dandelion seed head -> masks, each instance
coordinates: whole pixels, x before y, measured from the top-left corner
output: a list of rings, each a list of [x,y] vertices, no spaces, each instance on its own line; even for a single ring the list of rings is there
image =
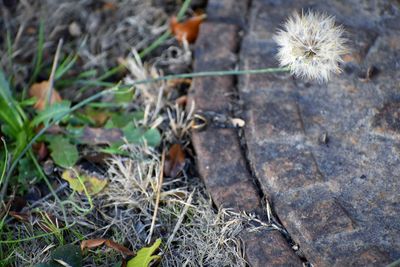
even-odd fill
[[[275,34],[274,39],[280,48],[277,56],[281,66],[289,67],[293,75],[303,78],[317,80],[321,82],[328,81],[332,73],[340,73],[339,63],[343,62],[341,56],[347,53],[346,40],[343,36],[344,31],[341,26],[336,26],[334,17],[325,14],[309,11],[305,14],[294,13],[285,23],[282,29]]]

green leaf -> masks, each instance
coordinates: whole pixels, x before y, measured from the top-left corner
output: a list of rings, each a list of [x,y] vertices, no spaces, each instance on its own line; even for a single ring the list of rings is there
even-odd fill
[[[19,104],[21,107],[32,106],[39,100],[35,97],[30,97],[32,98],[29,98],[19,102]]]
[[[62,175],[62,178],[68,182],[70,187],[74,190],[80,193],[84,193],[85,187],[89,195],[94,195],[102,191],[107,184],[107,180],[106,179],[102,179],[93,175],[92,176],[82,173],[75,172],[71,170],[65,170]],[[77,173],[80,176],[78,177],[77,178]]]
[[[148,145],[154,147],[159,145],[161,141],[161,136],[158,130],[153,128],[147,130],[143,128],[137,128],[132,125],[134,124],[129,124],[122,129],[124,135],[128,142],[129,143],[134,144],[138,144],[142,143],[146,141]]]
[[[68,245],[61,246],[57,248],[52,252],[51,257],[52,260],[59,263],[63,262],[73,267],[81,267],[82,265],[82,256],[80,247],[78,245],[66,244]],[[62,265],[65,266],[67,265]]]
[[[42,263],[35,265],[35,267],[63,267],[67,266],[76,267],[81,267],[82,265],[82,256],[80,247],[78,245],[66,244],[68,245],[61,246],[57,248],[51,253],[51,257],[50,261]]]
[[[125,113],[121,114],[112,114],[110,119],[107,122],[104,127],[108,129],[109,128],[122,128],[124,127],[133,121],[137,121],[143,119],[144,117],[144,112],[140,111],[136,111],[136,112]]]
[[[76,62],[78,58],[78,56],[76,53],[75,55],[71,55],[67,56],[65,60],[57,67],[55,74],[55,80],[59,80],[62,76],[72,68]]]
[[[150,263],[151,263],[155,260],[159,260],[161,257],[157,255],[153,255],[155,252],[159,247],[161,243],[161,239],[157,239],[151,247],[145,247],[139,250],[136,256],[127,262],[127,267],[149,267]]]
[[[27,186],[28,182],[32,181],[36,177],[40,177],[38,172],[34,164],[30,158],[28,157],[23,157],[18,163],[18,174],[17,179],[12,179],[13,184],[14,182],[18,184],[21,188],[23,190],[27,189]]]
[[[114,93],[114,101],[119,104],[124,104],[129,103],[133,100],[134,96],[134,93],[132,89],[130,88],[126,88],[128,89],[120,89]]]
[[[129,156],[129,153],[126,151],[119,149],[119,145],[114,145],[114,143],[111,147],[99,149],[99,152],[115,155]]]
[[[53,105],[49,106],[47,106],[44,110],[39,112],[37,116],[34,118],[32,122],[31,122],[33,126],[36,126],[40,124],[40,123],[44,123],[45,125],[49,124],[50,121],[58,120],[62,118],[67,115],[70,109],[71,102],[67,101],[66,102],[65,100],[58,103],[54,103]]]
[[[49,147],[51,151],[51,155],[56,164],[62,167],[67,168],[71,167],[75,165],[79,158],[79,154],[77,149],[76,146],[71,144],[68,140],[69,139],[64,138],[58,135],[53,137],[49,138],[50,145]]]

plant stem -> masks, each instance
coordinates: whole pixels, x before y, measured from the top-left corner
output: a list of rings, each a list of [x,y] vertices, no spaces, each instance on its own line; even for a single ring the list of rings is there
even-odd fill
[[[387,267],[396,267],[400,266],[400,259],[399,259],[395,261],[386,266]]]
[[[60,205],[63,215],[65,223],[68,224],[67,219],[66,212],[63,204],[55,191],[52,186],[50,182],[45,174],[42,169],[34,155],[31,149],[29,149],[29,155],[40,175],[45,182],[51,193],[54,197],[56,201],[60,203]]]
[[[291,69],[284,67],[286,68],[271,68],[248,70],[238,70],[216,71],[207,71],[191,73],[187,73],[170,75],[142,80],[138,80],[130,84],[123,85],[118,88],[123,89],[130,88],[139,84],[145,84],[157,82],[161,81],[165,81],[177,79],[192,78],[210,77],[221,76],[244,75],[264,74],[268,73],[287,72]],[[78,83],[85,85],[91,85],[107,87],[115,86],[115,84],[109,82],[87,81],[79,81]]]
[[[67,230],[72,226],[76,223],[75,222],[70,225],[62,228],[58,229],[55,231],[47,233],[45,233],[30,237],[21,239],[9,240],[0,240],[0,244],[8,244],[24,242],[29,241],[40,238],[53,235],[54,234]]]
[[[0,179],[0,185],[1,185],[7,169],[8,161],[8,152],[7,145],[5,141],[4,137],[1,137],[1,140],[3,143],[5,151],[5,155],[3,168],[1,172]]]

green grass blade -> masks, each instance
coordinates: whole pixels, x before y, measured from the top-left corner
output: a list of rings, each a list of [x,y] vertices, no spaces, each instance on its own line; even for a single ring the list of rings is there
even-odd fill
[[[186,0],[182,5],[177,15],[177,19],[178,21],[182,19],[185,14],[191,3],[191,0]]]
[[[44,33],[44,20],[42,19],[40,20],[38,37],[37,52],[34,62],[35,62],[33,73],[29,82],[29,85],[36,81],[37,78],[42,69],[42,65],[44,46],[44,40],[45,42]],[[22,100],[26,99],[27,89],[29,88],[24,88],[24,89],[22,93]]]
[[[69,55],[60,65],[57,69],[55,73],[55,77],[54,79],[55,81],[59,79],[67,72],[73,67],[76,62],[78,58],[78,55],[76,54],[74,55]]]
[[[3,143],[4,146],[5,156],[3,165],[0,178],[0,185],[1,185],[5,176],[6,171],[8,162],[8,152],[7,145],[3,137],[1,139]]]
[[[3,121],[11,129],[14,136],[19,133],[22,129],[24,124],[23,119],[20,115],[19,110],[18,110],[10,89],[9,85],[4,75],[2,70],[0,68],[0,121]]]
[[[9,70],[12,70],[13,68],[13,47],[11,39],[11,34],[9,30],[7,30],[6,40],[7,48],[7,54],[8,58]]]

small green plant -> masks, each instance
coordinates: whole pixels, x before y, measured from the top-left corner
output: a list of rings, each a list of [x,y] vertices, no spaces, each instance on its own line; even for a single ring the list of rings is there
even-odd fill
[[[150,247],[145,247],[141,249],[138,251],[136,256],[127,262],[127,267],[147,267],[151,266],[150,264],[156,261],[159,261],[161,257],[158,255],[154,255],[154,254],[161,244],[161,239],[157,239]]]

